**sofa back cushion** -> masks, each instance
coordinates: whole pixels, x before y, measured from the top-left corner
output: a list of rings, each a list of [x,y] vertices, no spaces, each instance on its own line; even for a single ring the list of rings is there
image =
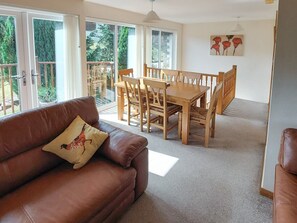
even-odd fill
[[[281,139],[281,144],[280,148],[279,157],[278,157],[280,165],[288,172],[293,174],[297,174],[297,129],[289,128],[288,128],[283,131]]]
[[[98,122],[98,112],[93,97],[84,97],[60,103],[47,107],[40,108],[28,111],[0,119],[0,197],[28,181],[63,162],[60,158],[52,154],[41,151],[42,146],[46,144],[62,133],[65,129],[78,115],[89,124],[92,125]]]

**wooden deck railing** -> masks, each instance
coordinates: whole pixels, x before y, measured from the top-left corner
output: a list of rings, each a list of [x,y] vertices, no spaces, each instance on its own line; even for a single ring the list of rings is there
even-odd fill
[[[219,72],[217,76],[217,74],[209,74],[197,72],[197,76],[199,73],[201,76],[200,84],[206,86],[210,87],[208,91],[207,98],[207,104],[209,104],[211,98],[215,87],[218,83],[223,82],[223,88],[222,93],[219,98],[217,112],[218,114],[222,114],[223,112],[235,97],[236,79],[237,68],[235,64],[232,69],[230,71],[226,72]],[[156,78],[163,79],[162,74],[162,69],[158,68],[148,67],[147,64],[144,64],[144,77],[151,77]],[[182,71],[178,70],[180,78],[182,75]]]
[[[10,113],[14,113],[20,110],[19,95],[14,86],[18,86],[17,80],[21,74],[17,74],[18,64],[1,64],[0,67],[0,116],[5,115]],[[107,88],[114,89],[114,62],[94,62],[90,61],[92,62],[87,62],[87,75],[89,94],[92,95],[96,95],[96,88],[101,88],[101,90],[105,92]],[[45,62],[39,61],[36,56],[36,67],[37,87],[56,87],[56,62]],[[100,95],[104,95],[104,93]],[[27,80],[28,82],[28,75]]]
[[[13,81],[16,80],[17,76],[16,72],[17,68],[17,64],[1,64],[0,66],[1,90],[0,95],[1,93],[0,104],[0,117],[2,113],[4,115],[8,114],[8,109],[11,109],[10,113],[15,113],[16,109],[17,110],[15,106],[19,106],[19,99],[15,92],[14,93],[13,85]]]
[[[37,81],[38,87],[42,86],[47,88],[48,87],[55,87],[56,85],[56,62],[44,62],[38,61],[38,57],[36,57],[36,69]]]

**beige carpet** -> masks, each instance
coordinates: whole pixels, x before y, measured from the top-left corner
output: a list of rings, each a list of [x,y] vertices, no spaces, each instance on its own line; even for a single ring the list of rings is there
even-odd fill
[[[100,118],[112,124],[124,129],[144,136],[148,139],[150,154],[154,159],[159,156],[159,160],[150,159],[150,169],[159,171],[169,159],[173,165],[166,175],[160,176],[154,173],[149,173],[149,183],[146,191],[118,222],[123,223],[132,223],[136,222],[149,223],[177,222],[212,223],[238,222],[243,223],[272,222],[272,201],[259,194],[260,182],[265,142],[267,110],[267,105],[265,104],[235,99],[222,116],[217,116],[216,138],[210,140],[210,148],[203,148],[203,138],[196,136],[197,133],[203,135],[202,129],[192,126],[189,145],[182,145],[175,130],[169,134],[169,140],[163,140],[161,131],[154,129],[152,133],[141,133],[137,126],[127,126],[126,122],[117,122],[116,110],[113,109],[100,113]]]

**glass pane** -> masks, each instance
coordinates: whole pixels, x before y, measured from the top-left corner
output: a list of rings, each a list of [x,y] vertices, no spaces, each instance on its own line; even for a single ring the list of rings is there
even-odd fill
[[[173,33],[167,32],[161,32],[161,53],[160,57],[161,63],[161,68],[163,68],[172,69],[173,67],[172,60],[173,62]]]
[[[64,60],[63,55],[63,35],[63,22],[59,21],[54,21],[35,18],[33,19],[34,35],[35,56],[36,74],[38,74],[36,79],[37,83],[38,96],[39,106],[41,106],[57,102],[59,97],[58,97],[63,91],[60,92],[58,88],[60,82],[63,82],[63,63],[60,63]]]
[[[136,45],[135,32],[135,28],[128,27],[122,26],[118,26],[118,70],[130,68],[135,68],[136,66]]]
[[[114,54],[115,25],[113,25],[91,22],[86,22],[87,59],[87,63],[88,77],[88,94],[95,97],[97,106],[108,104],[115,101],[116,97],[114,84],[115,80],[114,69],[114,61],[115,63]]]
[[[20,93],[18,77],[17,73],[18,61],[17,57],[16,36],[16,27],[15,18],[11,16],[4,16],[0,15],[0,117],[2,116],[20,111],[20,100],[19,93]]]
[[[161,32],[154,30],[152,32],[152,67],[159,68],[159,47],[160,43],[159,38],[159,33]]]

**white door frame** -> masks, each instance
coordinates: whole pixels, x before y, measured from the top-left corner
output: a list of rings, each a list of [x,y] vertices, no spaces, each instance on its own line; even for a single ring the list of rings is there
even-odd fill
[[[25,37],[23,27],[22,17],[22,13],[14,11],[0,9],[0,15],[7,16],[13,16],[15,19],[15,28],[16,54],[18,67],[17,68],[17,74],[19,77],[23,74],[27,75],[26,76],[26,84],[24,84],[23,79],[19,79],[19,97],[21,109],[22,111],[26,110],[31,107],[28,103],[28,96],[29,98],[28,89],[28,77],[26,63],[25,58]]]

